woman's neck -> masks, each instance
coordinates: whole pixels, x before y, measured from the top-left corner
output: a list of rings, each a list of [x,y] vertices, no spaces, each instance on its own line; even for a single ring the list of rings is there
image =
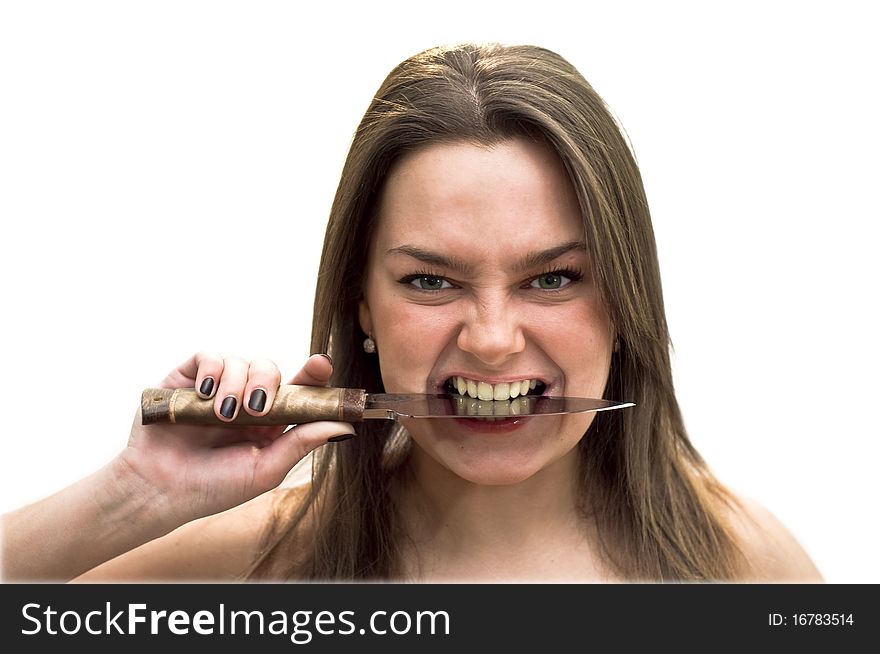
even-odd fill
[[[403,525],[412,544],[404,558],[411,575],[419,577],[490,578],[543,578],[572,575],[572,565],[585,566],[580,572],[584,574],[598,565],[595,550],[595,531],[584,513],[577,480],[578,463],[576,449],[520,483],[500,486],[483,486],[464,480],[416,449],[410,462],[411,470],[400,503]]]

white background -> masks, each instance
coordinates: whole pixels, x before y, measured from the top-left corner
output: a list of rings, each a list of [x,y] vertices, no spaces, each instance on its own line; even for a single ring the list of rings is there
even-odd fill
[[[535,43],[557,51],[575,64],[610,105],[629,133],[641,167],[653,213],[675,356],[676,387],[692,439],[723,482],[766,505],[791,529],[830,582],[880,582],[877,515],[878,395],[877,245],[878,49],[870,3],[718,3],[446,2],[355,3],[319,9],[297,2],[4,2],[0,13],[0,214],[2,218],[2,512],[56,491],[105,463],[124,445],[142,388],[154,385],[175,365],[200,348],[275,359],[289,375],[306,357],[315,272],[328,211],[351,136],[374,90],[396,62],[429,46],[468,40]]]

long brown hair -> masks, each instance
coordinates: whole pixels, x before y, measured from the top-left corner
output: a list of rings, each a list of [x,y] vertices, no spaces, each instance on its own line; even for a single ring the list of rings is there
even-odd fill
[[[673,389],[667,328],[653,230],[642,181],[630,147],[604,102],[574,67],[554,52],[534,46],[467,45],[427,50],[400,63],[383,82],[354,135],[329,218],[317,282],[311,345],[312,352],[330,352],[334,362],[333,385],[383,391],[376,356],[363,353],[358,315],[377,200],[389,168],[403,155],[429,144],[460,141],[489,145],[515,137],[541,138],[553,148],[563,162],[580,203],[588,247],[596,278],[618,337],[605,397],[636,402],[636,408],[597,414],[579,446],[583,495],[589,497],[607,561],[625,578],[637,580],[720,580],[737,578],[744,570],[741,551],[724,516],[735,501],[711,473],[687,436]],[[356,424],[359,436],[342,447],[324,447],[315,452],[312,481],[306,496],[279,506],[263,552],[250,572],[252,578],[346,579],[390,579],[400,575],[398,543],[401,539],[392,488],[406,461],[407,435],[381,420]]]

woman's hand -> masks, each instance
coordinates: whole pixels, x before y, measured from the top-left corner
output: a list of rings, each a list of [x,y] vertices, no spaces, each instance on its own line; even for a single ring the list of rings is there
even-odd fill
[[[283,427],[196,426],[167,424],[142,425],[138,410],[127,448],[107,465],[61,491],[3,516],[2,568],[5,580],[35,581],[66,581],[164,535],[185,523],[236,506],[280,484],[289,470],[309,452],[336,435],[355,433],[351,424],[339,422],[306,423],[285,432]],[[215,412],[224,420],[240,411],[261,414],[271,406],[281,377],[274,363],[197,354],[172,372],[161,384],[164,388],[195,387],[214,400]],[[305,385],[327,385],[333,367],[328,357],[313,355],[290,382]]]
[[[148,488],[151,496],[161,500],[158,512],[173,528],[191,520],[231,508],[279,485],[292,467],[314,449],[335,436],[354,433],[353,426],[343,422],[317,422],[301,424],[289,429],[275,426],[202,426],[167,424],[141,425],[140,409],[134,420],[128,446],[116,460],[122,474],[132,474]],[[214,413],[224,422],[231,422],[242,410],[256,416],[266,413],[272,405],[281,377],[278,367],[269,360],[247,361],[237,358],[201,353],[195,355],[168,375],[159,386],[166,388],[194,387],[202,398],[213,398]],[[323,355],[313,355],[288,384],[326,386],[332,371],[331,359]]]

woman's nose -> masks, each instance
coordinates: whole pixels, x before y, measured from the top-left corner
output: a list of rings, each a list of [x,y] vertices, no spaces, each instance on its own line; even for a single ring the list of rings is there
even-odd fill
[[[497,366],[504,363],[507,358],[524,350],[525,342],[521,318],[511,302],[504,299],[496,299],[475,303],[467,313],[458,336],[457,343],[460,349],[471,354],[488,366]]]

